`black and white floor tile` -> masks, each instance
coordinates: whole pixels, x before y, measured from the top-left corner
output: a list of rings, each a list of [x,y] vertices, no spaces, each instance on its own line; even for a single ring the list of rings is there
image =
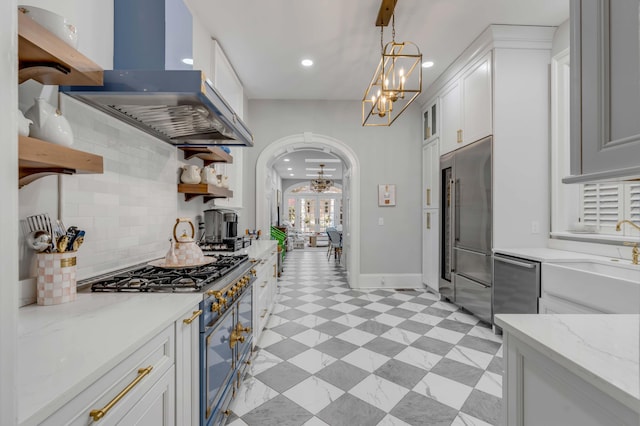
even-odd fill
[[[359,292],[348,287],[344,268],[333,260],[327,261],[326,250],[296,250],[287,252],[275,308],[258,342],[251,369],[230,407],[232,411],[227,426],[261,425],[354,426],[364,425],[428,425],[479,426],[499,424],[502,388],[502,341],[488,326],[469,314],[425,291],[368,290]]]

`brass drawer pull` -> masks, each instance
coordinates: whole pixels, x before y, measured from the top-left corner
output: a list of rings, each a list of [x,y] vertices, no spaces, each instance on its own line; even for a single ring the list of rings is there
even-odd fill
[[[264,318],[267,315],[268,309],[264,309],[263,312],[263,313],[260,317],[260,318]]]
[[[268,281],[264,281],[264,284],[260,286],[262,287],[260,288],[264,288],[268,283]]]
[[[191,324],[196,318],[200,316],[203,312],[202,310],[196,310],[198,311],[193,311],[193,313],[192,317],[185,319],[183,319],[183,323],[187,324]]]
[[[429,212],[427,212],[426,221],[426,229],[431,229],[431,213]]]
[[[428,188],[426,190],[426,205],[430,206],[431,204],[431,190],[432,189]]]
[[[98,410],[92,410],[89,414],[95,423],[105,416],[110,409],[114,406],[128,393],[146,376],[150,373],[154,366],[150,366],[143,368],[138,369],[138,376],[106,405],[102,409]]]

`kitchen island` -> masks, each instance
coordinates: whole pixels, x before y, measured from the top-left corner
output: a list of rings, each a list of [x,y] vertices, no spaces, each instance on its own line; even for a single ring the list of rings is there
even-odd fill
[[[520,315],[502,314],[495,317],[497,323],[504,331],[503,425],[549,425],[553,424],[574,425],[640,425],[640,315]]]

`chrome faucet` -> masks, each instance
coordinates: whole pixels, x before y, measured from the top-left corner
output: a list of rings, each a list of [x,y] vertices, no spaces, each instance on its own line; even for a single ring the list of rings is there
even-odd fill
[[[622,244],[629,246],[632,246],[632,264],[637,265],[639,264],[640,251],[638,247],[638,243],[626,242]],[[620,220],[616,225],[616,231],[621,231],[621,225],[626,223],[639,230],[640,232],[640,226],[636,225],[636,224],[629,220]]]

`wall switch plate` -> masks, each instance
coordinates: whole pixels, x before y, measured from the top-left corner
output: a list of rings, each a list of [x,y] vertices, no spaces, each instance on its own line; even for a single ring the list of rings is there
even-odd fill
[[[378,220],[378,224],[379,226],[383,226],[384,225],[384,221],[383,217],[379,217]]]
[[[534,234],[539,234],[539,222],[537,221],[532,221],[531,224],[531,233]]]

